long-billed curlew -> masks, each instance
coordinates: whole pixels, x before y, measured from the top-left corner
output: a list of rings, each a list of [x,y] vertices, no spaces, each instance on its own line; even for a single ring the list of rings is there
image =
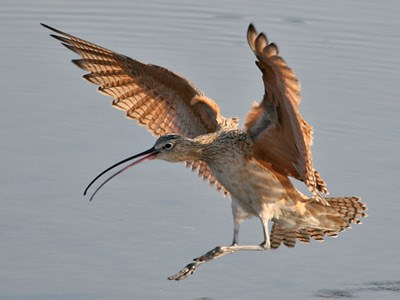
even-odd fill
[[[167,279],[178,280],[186,278],[196,270],[198,266],[210,260],[238,251],[276,249],[282,242],[289,247],[294,247],[297,239],[308,244],[311,237],[321,242],[325,235],[334,236],[352,223],[360,223],[359,218],[365,217],[366,205],[356,197],[327,198],[326,184],[320,175],[313,167],[310,147],[312,142],[312,129],[299,114],[298,107],[300,100],[300,85],[294,73],[279,55],[276,44],[270,43],[263,33],[258,34],[252,24],[248,27],[247,40],[257,59],[256,63],[262,73],[265,92],[261,104],[255,103],[246,117],[244,129],[238,129],[238,118],[223,118],[217,104],[203,94],[191,83],[180,76],[162,67],[143,63],[68,34],[46,25],[41,24],[59,35],[51,35],[61,41],[63,45],[80,55],[82,59],[72,60],[76,65],[89,72],[83,78],[100,86],[98,90],[102,93],[113,97],[113,106],[126,112],[126,116],[144,126],[154,135],[159,137],[154,146],[146,151],[128,158],[103,171],[88,186],[84,194],[98,178],[115,167],[139,157],[143,158],[129,164],[103,182],[95,191],[92,196],[109,180],[135,164],[152,159],[160,159],[171,162],[184,162],[193,169],[198,169],[200,175],[231,198],[234,226],[233,243],[229,246],[219,246],[194,260],[179,272]],[[261,220],[263,231],[263,242],[259,245],[238,245],[239,226],[243,220],[254,216]],[[291,183],[289,176],[304,182],[313,196],[308,197],[299,192]],[[273,223],[270,236],[268,226],[269,220]]]

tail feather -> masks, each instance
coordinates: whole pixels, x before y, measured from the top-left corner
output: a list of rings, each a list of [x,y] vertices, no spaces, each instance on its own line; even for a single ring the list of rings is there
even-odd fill
[[[310,241],[310,235],[309,235],[307,230],[305,229],[301,229],[296,232],[297,234],[297,239],[301,241],[303,243],[309,243]]]
[[[274,249],[278,248],[282,243],[286,245],[287,247],[292,248],[294,247],[296,243],[296,239],[299,237],[299,233],[297,231],[285,229],[276,223],[273,223],[273,226],[272,226],[270,239],[271,243],[271,248]]]
[[[323,242],[324,240],[324,231],[320,230],[321,229],[317,229],[309,228],[311,229],[307,229],[308,234],[315,240],[319,242]]]
[[[297,231],[291,230],[293,231],[286,230],[285,232],[283,241],[284,245],[290,248],[291,248],[295,247],[297,236]]]
[[[348,224],[347,228],[350,223],[357,224],[361,224],[360,218],[369,216],[363,211],[367,211],[367,206],[364,202],[360,202],[360,198],[356,197],[343,197],[339,198],[325,198],[329,203],[336,211],[340,213],[347,222]]]
[[[285,236],[285,229],[279,225],[277,223],[273,222],[270,238],[271,249],[275,249],[279,247],[282,243]]]
[[[327,189],[327,185],[318,171],[314,169],[314,173],[316,185],[318,190],[324,194],[327,195],[329,194]]]
[[[303,228],[296,230],[285,228],[274,222],[271,231],[270,237],[272,249],[277,249],[282,243],[291,248],[295,247],[296,239],[304,243],[310,243],[310,238],[323,243],[325,235],[332,237],[337,237],[339,232],[343,231],[345,228],[349,228],[351,224],[361,224],[360,218],[368,216],[365,212],[367,208],[366,204],[360,202],[360,198],[354,197],[342,197],[340,198],[325,198],[331,207],[339,213],[341,217],[340,224],[341,224],[338,230],[325,230],[317,228]],[[317,206],[322,204],[316,203]],[[316,207],[317,211],[320,207]]]

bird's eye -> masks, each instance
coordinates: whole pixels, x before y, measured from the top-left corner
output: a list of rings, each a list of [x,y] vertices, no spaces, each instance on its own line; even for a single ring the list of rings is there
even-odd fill
[[[168,149],[167,150],[171,149],[173,145],[170,143],[168,143],[164,145],[164,149]]]

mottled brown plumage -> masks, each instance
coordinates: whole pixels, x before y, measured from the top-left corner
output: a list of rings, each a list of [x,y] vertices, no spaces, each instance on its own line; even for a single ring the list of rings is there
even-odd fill
[[[248,42],[257,59],[256,63],[262,73],[265,92],[261,104],[255,103],[246,117],[244,130],[238,129],[238,118],[223,118],[217,104],[203,94],[190,82],[178,75],[162,67],[143,63],[50,27],[43,25],[59,35],[51,35],[61,41],[64,46],[77,53],[82,58],[72,61],[79,67],[89,72],[83,78],[99,86],[98,91],[113,98],[113,106],[125,112],[127,117],[146,127],[151,133],[159,138],[151,149],[122,161],[104,171],[91,182],[85,192],[101,176],[116,166],[143,155],[143,157],[120,170],[100,185],[92,196],[109,180],[128,168],[144,160],[157,158],[172,162],[186,162],[187,166],[199,170],[199,175],[231,197],[234,222],[234,238],[231,246],[217,247],[196,259],[169,279],[180,280],[193,273],[198,266],[208,261],[237,251],[275,249],[282,244],[293,248],[297,240],[308,243],[311,238],[321,242],[325,235],[334,237],[352,223],[360,223],[359,218],[365,217],[366,206],[355,197],[335,198],[323,198],[327,191],[325,182],[313,166],[311,150],[312,138],[312,129],[301,116],[298,109],[300,102],[300,85],[294,73],[279,55],[278,46],[269,42],[263,33],[258,34],[251,23],[246,34]],[[238,245],[238,235],[241,222],[254,215],[262,221],[264,241],[259,245]],[[288,175],[305,183],[313,196],[308,197],[299,192],[293,185]],[[273,223],[270,237],[268,227],[269,221]]]
[[[300,92],[300,84],[294,72],[289,68],[284,60],[279,55],[278,47],[273,43],[269,43],[267,37],[262,33],[258,34],[254,27],[250,25],[247,34],[247,40],[257,59],[256,63],[263,75],[265,92],[263,100],[260,104],[255,103],[246,117],[245,126],[247,131],[255,142],[254,155],[261,163],[271,165],[276,171],[303,181],[318,200],[327,203],[319,196],[318,191],[327,193],[326,185],[322,178],[312,165],[312,156],[310,147],[312,143],[312,128],[301,116],[297,108],[301,101]]]

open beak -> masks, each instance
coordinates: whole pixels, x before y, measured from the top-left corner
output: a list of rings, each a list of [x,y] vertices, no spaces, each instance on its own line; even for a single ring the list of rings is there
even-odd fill
[[[155,158],[158,153],[158,151],[153,147],[143,152],[133,156],[127,158],[113,165],[102,172],[92,180],[86,188],[84,192],[85,196],[88,190],[96,180],[100,178],[101,176],[109,171],[114,168],[120,165],[137,158],[142,156],[139,160],[135,161],[124,167],[122,169],[115,173],[104,181],[94,192],[90,198],[90,202],[92,200],[98,191],[109,181],[116,176],[133,166],[147,160],[151,160]]]

